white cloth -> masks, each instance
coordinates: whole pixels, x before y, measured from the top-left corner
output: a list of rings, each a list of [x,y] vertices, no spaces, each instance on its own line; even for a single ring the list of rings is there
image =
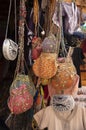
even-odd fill
[[[67,2],[62,2],[62,16],[65,16],[64,22],[65,26],[65,32],[70,33],[68,34],[73,34],[74,32],[78,27],[79,22],[79,18],[80,14],[79,13],[79,9],[77,8],[77,4],[76,6],[72,1],[71,3]],[[57,26],[60,27],[60,21],[58,8],[58,4],[56,4],[56,6],[54,14],[52,18],[53,23]]]
[[[85,107],[81,107],[77,105],[75,105],[74,109],[71,111],[66,113],[58,112],[59,111],[55,112],[52,107],[53,106],[48,106],[48,107],[41,110],[34,115],[34,118],[37,122],[40,129],[43,129],[47,127],[48,129],[49,130],[86,130],[86,109]]]
[[[72,2],[71,3],[63,2],[62,4],[63,8],[63,11],[65,15],[65,24],[66,28],[65,26],[66,31],[70,34],[73,34],[76,29],[78,25],[78,10],[76,5]]]

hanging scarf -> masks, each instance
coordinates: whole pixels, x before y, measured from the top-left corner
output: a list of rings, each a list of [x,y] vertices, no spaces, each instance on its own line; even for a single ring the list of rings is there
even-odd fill
[[[70,95],[54,95],[51,99],[51,105],[55,111],[61,111],[59,112],[64,111],[65,112],[66,111],[70,111],[74,108],[75,104],[75,102],[72,96]]]

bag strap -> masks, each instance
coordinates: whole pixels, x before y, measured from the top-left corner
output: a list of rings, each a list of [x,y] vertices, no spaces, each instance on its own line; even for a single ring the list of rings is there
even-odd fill
[[[69,51],[68,52],[67,57],[71,57],[73,53],[74,49],[74,47],[69,47]]]
[[[17,9],[16,11],[17,7],[16,8],[17,3],[16,2],[18,1],[14,0],[14,8],[15,20],[15,41],[17,44]]]
[[[18,56],[17,63],[15,71],[15,75],[17,75],[19,73],[25,73],[24,64],[24,28],[25,24],[26,12],[25,0],[20,0],[20,10],[19,15],[20,13],[19,27],[18,33],[19,35],[19,41],[18,39],[19,43],[18,42],[19,46],[19,52]]]
[[[60,39],[60,45],[62,49],[63,56],[66,57],[67,53],[66,48],[64,42],[64,36],[63,29],[63,25],[62,12],[62,0],[60,0],[58,1],[59,7],[59,12],[60,26],[60,37],[59,35]]]
[[[9,8],[8,15],[6,28],[5,39],[7,38],[8,29],[10,17],[12,4],[12,0],[10,0]]]
[[[11,13],[12,5],[13,0],[10,0],[9,8],[7,21],[6,30],[5,35],[5,39],[6,39],[8,34],[8,30],[10,18]],[[16,18],[17,20],[16,15],[17,15],[16,12],[17,12],[16,9],[16,0],[14,0],[14,8],[15,20],[15,41],[17,44],[17,27],[16,24],[17,26]]]

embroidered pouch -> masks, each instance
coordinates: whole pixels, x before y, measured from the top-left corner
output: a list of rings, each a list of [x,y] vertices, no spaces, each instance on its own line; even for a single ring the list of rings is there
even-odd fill
[[[37,58],[37,61],[36,59],[33,65],[33,68],[34,74],[38,77],[45,79],[48,79],[52,77],[56,74],[57,68],[56,58],[56,54],[54,53],[55,54],[49,53],[40,53],[42,54],[38,57],[40,58]]]
[[[56,41],[57,43],[55,36],[54,35],[50,33],[50,34],[47,38],[46,36],[42,43],[42,48],[43,52],[48,53],[55,53],[56,51]]]
[[[28,76],[29,75],[25,75],[21,74],[21,75],[18,74],[12,84],[10,88],[10,95],[8,101],[8,106],[11,112],[11,113],[18,114],[22,113],[26,111],[32,107],[33,103],[33,97],[35,93],[35,88],[31,80]]]
[[[56,93],[60,93],[66,89],[71,88],[72,87],[74,83],[76,78],[75,79],[76,74],[76,70],[75,67],[72,62],[71,58],[67,58],[66,57],[65,62],[61,63],[63,62],[58,63],[58,69],[56,75],[52,77],[51,82],[51,86],[58,92]]]

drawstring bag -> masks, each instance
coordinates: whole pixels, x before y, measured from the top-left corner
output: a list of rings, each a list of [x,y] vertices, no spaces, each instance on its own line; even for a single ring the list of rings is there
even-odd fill
[[[8,100],[8,106],[11,112],[11,113],[15,114],[19,114],[24,112],[28,110],[32,107],[33,103],[34,90],[34,86],[30,79],[29,79],[28,75],[18,74],[20,75],[17,75],[10,88],[10,96]]]
[[[26,10],[25,6],[25,2],[27,1],[23,0],[20,0],[20,7],[19,5],[20,9],[19,11],[20,15],[19,28],[18,34],[19,32],[19,50],[17,63],[15,72],[14,79],[10,87],[10,95],[8,101],[8,106],[11,112],[11,113],[5,122],[7,126],[8,126],[10,130],[24,130],[29,129],[27,130],[31,129],[32,120],[33,114],[33,97],[35,94],[35,87],[32,80],[30,73],[29,74],[28,76],[28,67],[25,61],[24,56],[24,30],[25,14]],[[27,69],[24,68],[27,66]],[[12,114],[13,113],[15,114]]]
[[[55,53],[57,49],[56,46],[56,41],[57,43],[56,38],[51,32],[47,38],[46,36],[42,43],[42,51],[46,53]]]
[[[39,59],[38,57],[34,62],[33,67],[33,71],[36,76],[44,79],[48,79],[52,77],[56,74],[57,68],[56,57],[56,53],[44,53],[42,52],[40,56],[39,55]]]
[[[32,59],[35,60],[39,57],[42,51],[42,49],[40,48],[36,48],[32,49]]]
[[[32,59],[35,60],[39,57],[42,51],[42,49],[41,45],[42,41],[40,37],[34,37],[32,40],[32,53],[31,51],[32,55]]]
[[[21,47],[20,47],[18,58],[17,64],[15,72],[15,77],[10,87],[10,95],[8,101],[8,106],[11,112],[11,113],[15,114],[19,114],[24,112],[28,110],[32,107],[33,103],[33,97],[35,94],[35,87],[32,80],[30,75],[26,74],[25,73],[24,58],[24,53],[20,51],[21,49]],[[26,68],[28,69],[27,66]]]
[[[30,76],[29,76],[25,74],[17,74],[15,79],[12,83],[10,87],[10,94],[14,93],[13,92],[13,90],[17,89],[21,86],[23,85],[26,86],[30,94],[33,96],[35,95],[35,87],[33,82]]]
[[[51,79],[51,83],[52,87],[54,87],[58,93],[59,92],[64,91],[64,90],[69,88],[73,86],[75,78],[76,73],[75,68],[71,65],[73,64],[69,63],[65,62],[66,63],[60,63],[59,67],[58,65],[58,70],[55,76]]]
[[[57,94],[62,94],[66,91],[65,90],[71,89],[70,88],[74,87],[77,79],[76,74],[77,76],[76,71],[76,70],[71,58],[71,56],[73,52],[73,48],[71,47],[70,46],[68,53],[65,47],[64,40],[63,26],[62,17],[63,19],[62,14],[62,3],[63,2],[59,1],[59,19],[60,27],[59,27],[60,29],[59,34],[60,32],[59,39],[60,43],[59,52],[61,47],[62,54],[64,58],[63,60],[62,58],[60,62],[58,59],[58,65],[56,74],[51,78],[49,86],[51,86],[53,88],[53,92],[55,92]]]
[[[67,57],[65,57],[64,62],[59,62],[58,65],[58,69],[56,75],[52,77],[51,82],[51,86],[55,89],[57,93],[61,93],[65,91],[63,90],[70,88],[75,84],[76,80],[75,76],[76,78],[76,70],[74,65],[73,64],[72,60],[70,56],[70,55],[69,53]]]
[[[29,75],[25,73],[28,73],[28,68],[24,58],[24,25],[26,13],[25,1],[20,1],[20,14],[19,29],[19,52],[17,62],[15,73],[14,79],[10,87],[10,95],[7,103],[9,108],[11,112],[11,113],[16,114],[14,115],[22,113],[28,110],[32,107],[33,103],[33,97],[35,94],[35,87],[31,78],[30,73],[29,74]],[[26,71],[25,69],[26,66]]]
[[[12,90],[11,94],[8,101],[8,106],[12,114],[19,114],[24,112],[28,110],[32,107],[33,103],[33,98],[31,94],[29,93],[26,85],[22,85],[17,89]]]
[[[15,114],[19,114],[24,112],[28,110],[32,107],[33,103],[33,97],[35,94],[35,87],[33,83],[32,79],[30,75],[25,74],[25,70],[24,66],[25,68],[23,61],[24,63],[24,54],[19,51],[18,59],[17,64],[16,70],[15,73],[16,74],[15,78],[12,83],[10,87],[10,95],[8,101],[8,106],[11,112],[11,113]],[[21,51],[21,46],[20,49]]]

